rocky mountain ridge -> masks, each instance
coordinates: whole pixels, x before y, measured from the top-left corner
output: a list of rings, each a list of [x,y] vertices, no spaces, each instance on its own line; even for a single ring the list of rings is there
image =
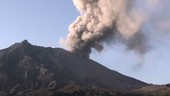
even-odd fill
[[[13,94],[13,96],[19,92],[21,92],[24,90],[34,90],[44,88],[53,88],[58,89],[71,84],[72,85],[76,85],[88,87],[93,87],[113,89],[127,90],[132,89],[138,88],[148,85],[145,83],[140,81],[123,75],[115,71],[111,70],[92,60],[78,56],[60,48],[54,48],[46,47],[48,48],[32,45],[26,40],[24,42],[18,43],[15,44],[6,49],[0,50],[0,90],[7,93],[12,94]]]

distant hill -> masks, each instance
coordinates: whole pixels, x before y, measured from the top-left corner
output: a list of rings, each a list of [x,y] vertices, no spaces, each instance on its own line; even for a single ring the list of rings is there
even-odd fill
[[[123,75],[115,71],[109,69],[94,61],[87,58],[80,57],[65,50],[60,48],[54,48],[46,47],[48,48],[32,45],[26,40],[22,41],[24,42],[14,44],[8,48],[1,50],[0,51],[0,96],[6,96],[10,94],[11,96],[15,96],[16,94],[20,94],[23,92],[34,92],[35,90],[52,89],[60,89],[65,87],[66,86],[71,85],[87,87],[94,88],[103,88],[121,90],[127,90],[139,88],[147,85],[147,84],[138,80]]]

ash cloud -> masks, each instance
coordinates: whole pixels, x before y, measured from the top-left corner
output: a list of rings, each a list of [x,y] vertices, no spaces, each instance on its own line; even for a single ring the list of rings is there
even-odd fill
[[[102,51],[104,47],[102,44],[102,42],[113,42],[120,38],[126,46],[128,50],[133,50],[140,54],[146,53],[149,49],[148,46],[146,34],[141,32],[142,27],[151,17],[156,5],[161,1],[159,0],[73,0],[74,4],[79,12],[80,12],[80,16],[78,16],[76,20],[69,26],[69,32],[67,38],[60,41],[61,44],[67,47],[68,50],[81,56],[88,57],[89,57],[92,48],[96,49],[98,51]]]

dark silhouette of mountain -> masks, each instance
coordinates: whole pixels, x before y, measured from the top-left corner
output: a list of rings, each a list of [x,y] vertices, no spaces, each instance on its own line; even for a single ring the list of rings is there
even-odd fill
[[[2,94],[11,94],[11,96],[15,96],[16,94],[20,94],[23,92],[34,92],[35,90],[52,89],[59,89],[69,85],[75,85],[87,87],[98,88],[116,89],[121,90],[126,90],[139,88],[147,85],[147,84],[138,80],[123,75],[115,71],[111,70],[92,60],[78,56],[63,49],[59,48],[54,48],[46,47],[48,48],[32,45],[26,40],[22,41],[24,42],[14,44],[8,48],[1,50],[0,51],[0,95],[3,96]],[[6,96],[8,95],[3,95]]]

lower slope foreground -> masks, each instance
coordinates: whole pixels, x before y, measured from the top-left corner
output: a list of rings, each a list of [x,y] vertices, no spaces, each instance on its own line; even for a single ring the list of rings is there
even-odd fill
[[[24,91],[25,90],[37,90],[43,88],[47,88],[58,89],[63,87],[67,85],[78,85],[82,86],[91,87],[108,88],[125,90],[130,89],[138,88],[146,85],[145,83],[123,75],[117,72],[111,70],[87,58],[80,57],[67,51],[63,49],[57,48],[46,48],[32,45],[25,40],[24,42],[18,43],[15,44],[6,49],[0,50],[0,93],[5,94],[12,94],[12,96],[14,96]]]

